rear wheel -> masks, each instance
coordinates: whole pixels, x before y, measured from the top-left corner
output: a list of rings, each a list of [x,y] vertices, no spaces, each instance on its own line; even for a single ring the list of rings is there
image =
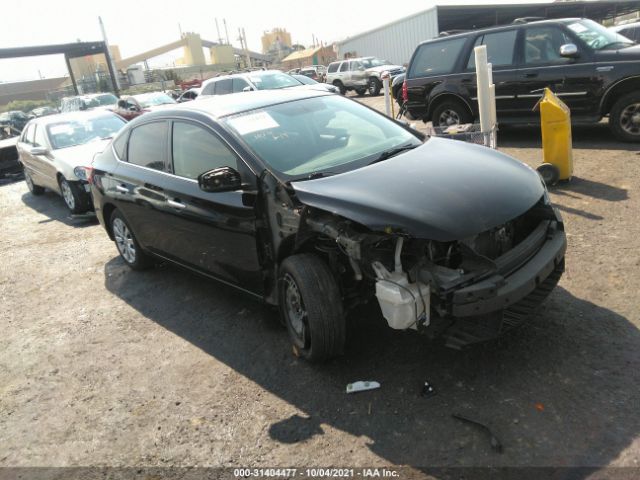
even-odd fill
[[[44,188],[35,184],[31,176],[31,175],[25,167],[24,172],[25,182],[31,194],[37,196],[41,195],[45,192]]]
[[[610,113],[609,124],[612,131],[617,138],[623,141],[640,142],[640,92],[632,92],[620,98],[613,106]]]
[[[296,354],[310,361],[321,361],[343,354],[345,339],[345,322],[342,305],[342,299],[335,279],[328,265],[320,258],[311,254],[298,254],[287,258],[281,264],[279,276],[279,307],[284,322],[286,326]]]
[[[339,90],[341,95],[345,95],[346,93],[346,89],[342,83],[342,82],[339,81],[337,80],[333,82],[333,85],[337,87]]]
[[[121,257],[128,266],[135,270],[142,270],[150,267],[153,263],[150,257],[142,250],[135,237],[130,227],[120,212],[116,210],[112,213],[110,224],[116,245]]]
[[[470,113],[467,109],[461,102],[454,100],[446,100],[435,107],[431,116],[432,122],[434,126],[444,127],[469,123],[473,120]]]

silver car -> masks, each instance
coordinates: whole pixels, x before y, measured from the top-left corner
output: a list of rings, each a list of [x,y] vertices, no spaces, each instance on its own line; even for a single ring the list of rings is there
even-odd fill
[[[86,212],[93,209],[88,183],[91,171],[91,163],[95,154],[103,151],[110,140],[126,123],[124,119],[112,112],[96,110],[87,112],[76,112],[37,118],[29,122],[21,134],[17,145],[20,161],[24,168],[25,181],[32,195],[40,195],[44,193],[45,188],[60,194],[69,210],[74,214]]]

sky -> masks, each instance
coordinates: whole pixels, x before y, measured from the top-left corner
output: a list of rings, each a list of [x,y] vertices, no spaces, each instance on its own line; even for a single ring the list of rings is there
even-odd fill
[[[0,48],[102,40],[97,16],[102,16],[110,44],[119,45],[122,56],[126,57],[180,39],[180,30],[199,33],[203,39],[216,41],[218,37],[215,24],[217,17],[224,38],[222,19],[226,19],[231,43],[237,46],[238,27],[244,27],[250,50],[261,51],[261,34],[275,27],[285,28],[291,33],[293,42],[309,46],[312,42],[312,35],[326,43],[331,43],[404,17],[423,11],[437,4],[483,4],[488,2],[468,0],[408,0],[377,2],[358,0],[259,0],[214,1],[191,0],[187,2],[173,2],[137,0],[63,0],[58,2],[49,0],[30,0],[24,2],[6,1],[2,8],[3,21],[0,30]],[[67,75],[63,55],[51,56],[0,60],[0,81],[18,81]],[[152,67],[170,63],[172,56],[166,55],[151,62]],[[521,2],[517,0],[493,0],[492,4],[499,3],[533,3],[540,0]]]

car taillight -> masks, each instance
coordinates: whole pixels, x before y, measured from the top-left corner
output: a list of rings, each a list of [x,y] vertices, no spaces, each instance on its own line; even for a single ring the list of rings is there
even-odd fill
[[[403,102],[407,102],[408,100],[408,91],[407,84],[406,80],[403,81],[402,90],[402,96]]]

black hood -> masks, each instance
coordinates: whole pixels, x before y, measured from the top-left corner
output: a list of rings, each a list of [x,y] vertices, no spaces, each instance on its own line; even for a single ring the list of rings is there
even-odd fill
[[[431,138],[424,145],[384,161],[349,172],[315,180],[291,182],[299,199],[304,204],[330,212],[359,223],[380,232],[387,227],[403,230],[414,237],[443,241],[460,240],[500,225],[526,212],[542,197],[544,190],[538,174],[528,166],[497,151],[459,141]]]
[[[635,60],[640,62],[640,45],[635,44],[616,49],[599,50],[595,51],[595,62],[618,61],[631,61]]]

